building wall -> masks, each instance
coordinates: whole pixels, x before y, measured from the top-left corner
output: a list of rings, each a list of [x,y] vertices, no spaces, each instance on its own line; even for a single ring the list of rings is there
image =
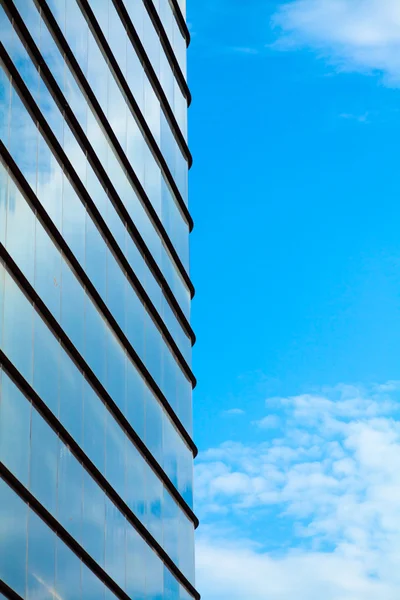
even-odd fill
[[[192,390],[196,382],[191,369],[191,349],[195,339],[190,324],[190,302],[194,292],[189,273],[189,233],[193,225],[188,210],[187,174],[192,160],[187,144],[187,107],[191,97],[186,82],[186,44],[188,40],[183,0],[6,0],[0,8],[1,53],[0,96],[0,591],[8,598],[84,598],[114,596],[119,598],[185,600],[199,597],[194,587],[194,569],[193,458],[197,451],[192,439]]]

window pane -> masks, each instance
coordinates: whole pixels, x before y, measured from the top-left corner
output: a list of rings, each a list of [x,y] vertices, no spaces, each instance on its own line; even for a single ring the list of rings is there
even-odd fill
[[[26,569],[27,525],[28,507],[8,486],[3,479],[0,479],[0,527],[1,531],[0,540],[0,578],[4,580],[10,587],[23,597],[25,596]]]
[[[83,495],[82,532],[82,545],[93,558],[97,562],[104,567],[104,545],[105,523],[105,494],[101,489],[93,480],[89,473],[84,470]]]
[[[37,598],[49,598],[54,594],[55,578],[55,546],[56,536],[54,532],[48,528],[44,522],[31,509],[29,513],[28,526],[28,585],[27,594],[28,600],[37,600]]]
[[[34,408],[32,411],[31,444],[30,481],[30,491],[52,514],[56,515],[57,497],[57,464],[59,445],[59,440],[56,434]]]
[[[56,544],[56,577],[55,586],[57,595],[51,595],[56,600],[79,600],[81,597],[81,560],[57,537]]]
[[[4,372],[0,371],[1,380],[0,395],[0,459],[15,476],[26,486],[28,486],[30,446],[31,404],[23,395]]]
[[[60,346],[57,340],[38,314],[34,313],[34,355],[33,378],[33,386],[35,390],[56,416],[58,415],[58,394],[59,372]]]
[[[125,588],[125,538],[126,520],[112,502],[106,498],[106,531],[105,554],[105,568],[109,575],[123,588]]]
[[[27,300],[8,273],[6,273],[5,280],[4,321],[3,340],[3,345],[4,351],[24,377],[30,382],[32,381],[32,367],[33,359],[32,344],[33,322],[33,307]]]
[[[35,230],[36,218],[26,201],[19,191],[10,177],[8,181],[8,197],[7,218],[6,241],[6,248],[25,276],[32,285],[34,282],[35,240]]]
[[[83,449],[100,471],[104,474],[105,470],[105,436],[106,414],[106,407],[88,383],[85,380],[84,387],[84,420]]]
[[[142,537],[129,525],[127,527],[127,540],[126,544],[127,552],[127,571],[126,590],[130,598],[137,600],[146,600],[146,583],[145,579],[146,559],[146,543]]]
[[[58,467],[58,484],[57,507],[57,517],[60,522],[79,543],[81,539],[82,509],[83,501],[83,467],[67,447],[63,443],[60,448]]]
[[[75,439],[79,445],[82,445],[83,433],[83,380],[82,375],[75,365],[62,348],[60,354],[60,362],[59,403],[59,417],[61,422]]]

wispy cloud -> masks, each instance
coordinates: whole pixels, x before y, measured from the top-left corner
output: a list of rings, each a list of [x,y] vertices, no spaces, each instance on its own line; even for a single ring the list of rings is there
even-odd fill
[[[366,113],[359,115],[357,115],[349,113],[342,113],[339,115],[341,119],[353,121],[355,121],[359,123],[368,123],[369,119],[369,114],[367,111]]]
[[[238,416],[246,414],[244,413],[246,412],[242,409],[238,408],[232,408],[222,412],[222,415],[225,416]]]
[[[293,600],[294,596],[311,600],[375,600],[382,597],[386,600],[397,600],[400,587],[400,574],[397,567],[400,548],[400,424],[399,382],[389,382],[383,385],[367,387],[342,385],[316,393],[267,401],[268,419],[274,406],[280,413],[279,425],[272,438],[270,430],[264,442],[251,444],[226,442],[201,454],[196,470],[199,511],[206,526],[200,535],[197,551],[199,587],[207,600],[247,599]],[[267,533],[277,519],[286,526],[280,553],[269,551]],[[251,520],[264,535],[258,536],[257,545],[243,524]],[[216,507],[221,507],[216,519]]]
[[[255,55],[259,53],[259,49],[255,47],[232,47],[228,48],[231,52],[240,54]]]
[[[262,429],[274,429],[278,428],[280,424],[280,420],[278,416],[276,415],[267,415],[267,416],[263,418],[260,420],[254,422],[255,425]]]
[[[272,18],[272,24],[282,32],[277,46],[282,49],[286,49],[300,46],[313,48],[342,70],[381,73],[388,84],[400,85],[400,3],[396,0],[293,0],[293,1],[282,4]]]

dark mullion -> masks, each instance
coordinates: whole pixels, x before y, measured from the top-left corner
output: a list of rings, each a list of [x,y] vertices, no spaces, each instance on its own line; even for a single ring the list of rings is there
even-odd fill
[[[14,181],[28,204],[35,213],[38,219],[55,245],[66,259],[73,270],[78,280],[82,286],[89,294],[98,307],[102,302],[100,296],[66,242],[52,221],[29,185],[26,181],[11,157],[4,149],[2,142],[0,140],[0,156],[3,163],[10,173]],[[126,430],[133,443],[145,457],[154,470],[185,513],[192,520],[196,527],[198,526],[198,520],[191,509],[162,468],[147,448],[130,424],[121,411],[119,411],[118,418],[122,427]]]

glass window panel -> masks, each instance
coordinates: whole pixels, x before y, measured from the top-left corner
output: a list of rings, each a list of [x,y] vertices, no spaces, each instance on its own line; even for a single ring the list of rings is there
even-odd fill
[[[166,95],[171,108],[173,108],[174,104],[174,76],[167,58],[165,53],[162,49],[160,52],[160,82]]]
[[[35,289],[49,310],[50,310],[58,321],[60,317],[61,276],[61,256],[58,250],[39,222],[37,222],[36,227],[35,252]]]
[[[57,517],[60,522],[77,541],[81,542],[82,507],[83,503],[83,469],[81,465],[71,452],[68,447],[63,444],[61,444],[58,463],[58,484],[57,507]]]
[[[178,459],[179,463],[178,470],[178,488],[183,497],[190,507],[193,507],[193,461],[192,457],[190,453],[185,451],[186,452],[180,452]]]
[[[163,522],[163,547],[172,560],[178,565],[179,561],[179,508],[175,501],[166,489],[164,488]]]
[[[162,511],[163,489],[162,483],[155,473],[146,462],[145,464],[145,474],[146,496],[146,518],[145,523],[149,530],[158,542],[162,544],[162,537],[163,533],[162,524]]]
[[[106,299],[106,274],[107,270],[106,263],[106,247],[99,231],[89,215],[87,213],[86,224],[86,262],[85,266],[86,272],[99,293],[104,300]]]
[[[106,411],[106,478],[115,490],[123,497],[125,490],[125,444],[128,443],[124,432],[109,411]]]
[[[62,225],[62,232],[63,236],[81,265],[85,266],[85,245],[86,211],[81,201],[78,197],[67,176],[63,173],[63,181],[62,196],[63,202]]]
[[[127,118],[132,118],[131,114],[128,115],[127,105],[123,96],[113,77],[110,72],[109,78],[108,101],[108,108],[107,112],[108,120],[124,152],[126,152],[127,144],[127,130],[126,126]],[[113,151],[110,146],[110,152],[114,152]],[[123,36],[125,36],[125,32],[123,32]]]
[[[142,360],[144,359],[144,347],[145,335],[144,327],[145,311],[144,306],[136,294],[129,294],[127,301],[126,324],[126,334],[131,344]],[[127,290],[129,291],[128,285]]]
[[[163,412],[161,406],[147,386],[145,386],[145,402],[146,426],[145,424],[146,438],[145,442],[148,448],[159,463],[162,464],[163,452],[163,428],[162,424],[163,416]]]
[[[105,436],[106,414],[106,407],[88,383],[85,380],[84,385],[84,425],[83,448],[84,450],[100,471],[104,474],[105,470]]]
[[[176,364],[170,352],[164,352],[163,369],[163,390],[165,395],[172,407],[174,411],[178,414],[177,387]]]
[[[145,384],[138,372],[128,358],[127,361],[127,381],[126,404],[126,417],[141,439],[145,442]]]
[[[126,306],[126,285],[128,285],[125,273],[117,262],[109,249],[107,247],[107,304],[109,308],[120,327],[124,330],[126,317],[125,318]]]
[[[194,583],[194,528],[192,524],[181,510],[179,513],[179,566],[182,571],[191,582]]]
[[[85,310],[85,359],[90,367],[101,382],[105,384],[106,374],[106,340],[107,326],[88,295],[86,295]]]
[[[3,348],[3,339],[4,319],[4,308],[5,286],[5,270],[2,264],[0,262],[0,347]]]
[[[7,147],[9,147],[9,137],[11,102],[10,104],[11,94],[11,84],[4,70],[2,68],[0,74],[0,138]],[[3,19],[7,19],[2,9],[1,14],[1,25],[2,31],[5,32],[5,28],[3,26]]]
[[[10,275],[6,271],[5,280],[4,320],[3,341],[3,347],[4,351],[24,377],[30,382],[32,381],[33,351],[33,343],[32,339],[33,327],[33,307],[28,301],[19,289]]]
[[[158,77],[159,77],[160,63],[160,42],[157,34],[155,30],[147,10],[143,10],[143,22],[144,26],[143,33],[143,41],[147,54]]]
[[[38,394],[56,416],[58,415],[58,396],[59,374],[60,346],[53,334],[38,314],[34,312],[34,354],[33,377],[33,387]]]
[[[163,467],[168,476],[176,487],[178,487],[178,453],[184,451],[180,442],[180,435],[165,412],[163,410]]]
[[[105,568],[109,575],[123,588],[125,588],[125,560],[126,556],[125,547],[126,542],[125,540],[126,520],[114,504],[106,497],[106,525],[105,556]]]
[[[127,68],[126,77],[132,93],[142,113],[144,113],[144,81],[145,75],[143,67],[136,53],[128,41],[127,52]],[[132,118],[131,123],[135,123]],[[129,142],[129,135],[128,140]]]
[[[32,411],[31,436],[30,475],[30,491],[52,514],[56,514],[57,498],[57,468],[59,444],[59,440],[56,434],[34,408]]]
[[[1,532],[0,539],[0,578],[21,596],[25,597],[26,575],[27,524],[28,511],[28,507],[17,494],[15,494],[2,478],[0,480],[0,528]]]
[[[0,459],[15,476],[26,486],[28,486],[29,470],[30,446],[31,408],[31,404],[2,370],[0,373],[0,381],[1,385],[0,392]]]
[[[128,595],[136,600],[146,600],[146,583],[145,579],[146,567],[146,543],[136,530],[128,524],[127,526],[126,539],[127,564],[126,581],[126,590]]]
[[[9,177],[8,186],[7,224],[6,235],[6,248],[25,276],[32,285],[34,285],[35,238],[36,218],[26,201],[14,184],[13,180]]]
[[[65,35],[67,38],[70,46],[82,69],[86,72],[87,64],[87,49],[88,27],[79,10],[78,6],[70,7],[68,2],[64,0],[60,3],[60,0],[56,0],[60,7],[60,17],[63,21],[62,24],[65,25]],[[68,5],[68,10],[65,9]]]
[[[55,550],[56,534],[30,509],[28,523],[28,546],[27,589],[27,596],[28,600],[35,600],[38,598],[50,598],[54,595],[55,579]]]
[[[147,546],[146,559],[146,592],[147,600],[163,600],[163,590],[164,586],[163,581],[163,577],[164,573],[163,564],[159,557]]]
[[[193,597],[189,593],[184,587],[180,585],[180,591],[179,600],[193,600]]]
[[[63,148],[69,159],[77,175],[84,185],[86,181],[87,165],[87,161],[86,156],[83,151],[78,145],[74,135],[65,122],[64,129],[64,141]],[[69,5],[72,6],[73,2]]]
[[[193,429],[192,418],[192,387],[189,381],[175,362],[175,368],[177,369],[178,383],[179,415],[182,422],[184,426],[187,430],[190,436],[192,434]]]
[[[7,210],[8,187],[9,185],[9,176],[3,164],[0,164],[0,243],[6,246],[6,232]],[[0,107],[2,102],[1,87],[0,88]],[[0,121],[3,116],[0,109]],[[1,74],[0,76],[0,87],[1,85]]]
[[[148,147],[145,147],[145,190],[158,216],[161,217],[161,172],[159,167],[155,161]]]
[[[11,114],[9,144],[9,151],[21,170],[31,187],[36,193],[37,165],[38,131],[22,103],[16,91],[12,87],[11,96]],[[24,141],[24,145],[19,144],[22,138]]]
[[[102,581],[99,580],[93,572],[88,569],[85,565],[82,565],[82,581],[81,585],[82,591],[82,599],[89,600],[104,600],[105,594],[105,587]]]
[[[139,180],[144,187],[145,183],[145,148],[146,142],[135,120],[131,117],[127,119],[127,145],[126,149],[127,157],[132,165]],[[133,94],[137,96],[138,92]],[[143,88],[141,88],[142,93],[143,95]],[[138,66],[142,69],[141,65]]]
[[[82,523],[82,545],[99,565],[104,566],[104,546],[105,524],[105,495],[103,491],[94,481],[88,472],[84,470],[83,479],[83,500]]]
[[[126,358],[125,351],[111,331],[107,331],[107,376],[106,389],[123,413],[125,412],[126,400],[125,402],[126,388],[126,378],[125,374],[126,368]]]
[[[61,229],[62,211],[62,170],[55,157],[48,146],[46,141],[40,135],[38,145],[38,163],[37,186],[37,195],[49,215],[58,229]],[[54,107],[55,112],[58,109]]]
[[[126,446],[126,489],[125,498],[128,505],[137,517],[138,516],[143,522],[146,504],[145,493],[145,463],[142,456],[134,445],[129,443]]]
[[[108,151],[108,144],[107,140],[103,134],[95,115],[89,110],[87,112],[87,121],[86,134],[94,149],[100,162],[107,171]],[[97,177],[92,169],[88,165],[87,176],[87,187],[91,192],[95,185],[94,181]],[[91,195],[92,199],[100,209],[98,202],[101,201],[106,202],[106,197],[101,195],[99,200],[93,192],[92,191]],[[82,104],[86,101],[82,98]]]
[[[83,380],[80,372],[65,351],[61,350],[60,357],[60,362],[59,403],[59,417],[61,422],[75,439],[79,445],[82,445],[83,433]]]
[[[146,340],[145,341],[145,362],[146,366],[159,386],[161,386],[161,373],[162,375],[161,363],[163,344],[163,340],[160,332],[147,311],[144,316]]]
[[[166,566],[164,566],[164,593],[163,600],[179,600],[179,584],[176,578]]]
[[[88,41],[88,67],[87,74],[89,83],[99,102],[103,110],[107,114],[108,74],[108,69],[97,43],[91,34],[89,34]],[[79,20],[83,18],[82,15],[77,14],[76,19]]]
[[[84,356],[84,331],[85,309],[85,291],[67,262],[63,259],[61,269],[61,325],[79,352]]]
[[[81,561],[75,553],[58,538],[56,540],[56,566],[55,589],[54,600],[77,600],[81,598],[81,570],[82,566]]]
[[[39,88],[37,102],[40,109],[56,137],[58,141],[62,143],[63,131],[64,125],[63,118],[47,88],[45,82],[41,79],[39,79]],[[42,25],[40,33],[42,50],[42,56],[43,54],[43,49],[53,49],[54,45],[49,46],[49,40],[51,40],[50,34],[46,27]],[[51,60],[50,64],[48,63],[49,68],[60,67],[54,60]],[[60,198],[54,197],[53,201],[60,201]],[[50,52],[46,52],[48,59]],[[41,164],[40,157],[39,158],[39,165]],[[42,142],[38,142],[40,147]],[[41,152],[39,147],[39,154]]]

